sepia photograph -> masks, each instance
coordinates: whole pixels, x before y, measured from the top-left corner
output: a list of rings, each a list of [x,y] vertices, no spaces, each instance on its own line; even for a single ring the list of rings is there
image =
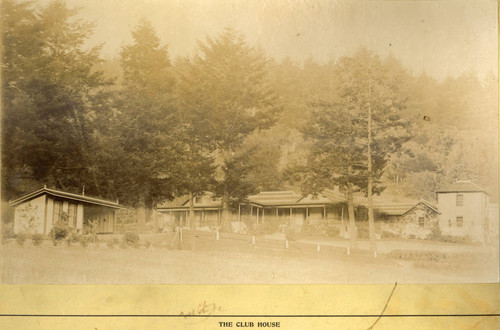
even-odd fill
[[[499,283],[499,204],[498,5],[496,0],[406,1],[308,0],[128,0],[1,0],[1,224],[0,283],[6,284],[323,284],[468,283]]]

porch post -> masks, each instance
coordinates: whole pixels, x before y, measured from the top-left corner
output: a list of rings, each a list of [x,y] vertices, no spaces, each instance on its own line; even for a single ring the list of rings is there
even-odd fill
[[[256,208],[257,216],[257,223],[259,223],[259,208]]]
[[[291,206],[290,208],[290,212],[289,223],[291,226],[292,222],[292,216],[293,214],[292,210],[293,210]]]
[[[263,206],[262,211],[262,221],[264,224],[265,220],[265,209]]]
[[[241,205],[239,202],[238,207],[238,222],[241,222]]]

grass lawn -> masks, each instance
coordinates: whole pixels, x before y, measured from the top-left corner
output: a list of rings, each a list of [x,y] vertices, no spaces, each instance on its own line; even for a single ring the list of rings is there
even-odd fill
[[[193,249],[193,235],[186,230],[181,250],[177,244],[170,245],[171,237],[165,234],[141,235],[141,241],[151,241],[153,248],[108,248],[105,242],[90,245],[84,248],[78,244],[54,246],[48,240],[36,248],[28,241],[21,247],[13,240],[2,245],[1,279],[3,283],[10,284],[283,284],[376,283],[398,283],[491,282],[498,281],[498,263],[487,253],[427,252],[419,253],[419,251],[382,254],[375,258],[360,250],[347,255],[343,247],[322,245],[319,253],[315,244],[292,241],[286,249],[283,241],[259,238],[254,246],[249,236],[223,235],[217,242],[211,233],[197,233]],[[160,246],[162,240],[169,243]]]

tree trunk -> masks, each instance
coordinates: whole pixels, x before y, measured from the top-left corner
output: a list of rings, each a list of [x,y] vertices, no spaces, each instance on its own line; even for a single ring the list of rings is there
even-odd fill
[[[353,189],[351,184],[349,183],[347,187],[347,203],[348,209],[349,227],[350,247],[351,249],[356,248],[357,248],[357,234],[356,230],[354,210],[353,193]],[[351,176],[352,174],[352,168],[350,165],[348,168],[348,175]]]
[[[137,226],[138,224],[137,231],[140,233],[144,233],[146,228],[145,224],[146,220],[146,202],[145,198],[142,198],[139,202],[139,204],[137,208]]]
[[[224,231],[231,231],[231,221],[230,217],[229,206],[228,195],[226,194],[225,193],[222,199],[222,212],[221,227],[222,227]]]
[[[373,207],[373,188],[372,165],[371,145],[372,141],[372,112],[370,100],[369,99],[368,106],[368,121],[367,125],[368,135],[367,157],[368,163],[367,169],[368,175],[367,196],[368,201],[368,217],[369,227],[370,249],[376,257],[376,244],[375,229]],[[371,97],[371,87],[369,84],[369,97]]]
[[[159,230],[159,224],[158,213],[156,211],[152,210],[153,225],[154,231],[156,234]]]
[[[194,203],[194,196],[193,192],[189,192],[189,222],[191,231],[196,229],[195,222]],[[194,235],[193,236],[194,238]]]

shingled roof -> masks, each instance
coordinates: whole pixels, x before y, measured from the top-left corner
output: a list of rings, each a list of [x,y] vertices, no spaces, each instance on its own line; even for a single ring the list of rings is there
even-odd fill
[[[201,199],[199,202],[196,198],[194,202],[194,207],[198,209],[203,208],[203,209],[214,208],[220,208],[222,205],[220,198],[216,198],[211,192],[206,192],[201,195]],[[163,203],[156,208],[159,210],[164,210],[185,209],[189,209],[189,200],[190,200],[188,195],[184,195],[176,198],[171,201],[167,201]]]
[[[483,188],[474,183],[469,180],[466,180],[462,181],[457,181],[447,186],[441,188],[436,191],[438,193],[442,193],[463,192],[487,192]]]
[[[246,197],[251,202],[265,206],[282,205],[289,205],[296,204],[302,197],[302,196],[292,191],[269,191],[265,192],[261,192],[258,194]]]
[[[17,199],[10,202],[9,205],[12,207],[22,203],[33,199],[45,194],[48,195],[86,203],[91,204],[103,206],[118,209],[124,209],[124,207],[120,205],[116,202],[98,198],[77,194],[71,193],[63,191],[45,187],[31,193],[25,195]]]

